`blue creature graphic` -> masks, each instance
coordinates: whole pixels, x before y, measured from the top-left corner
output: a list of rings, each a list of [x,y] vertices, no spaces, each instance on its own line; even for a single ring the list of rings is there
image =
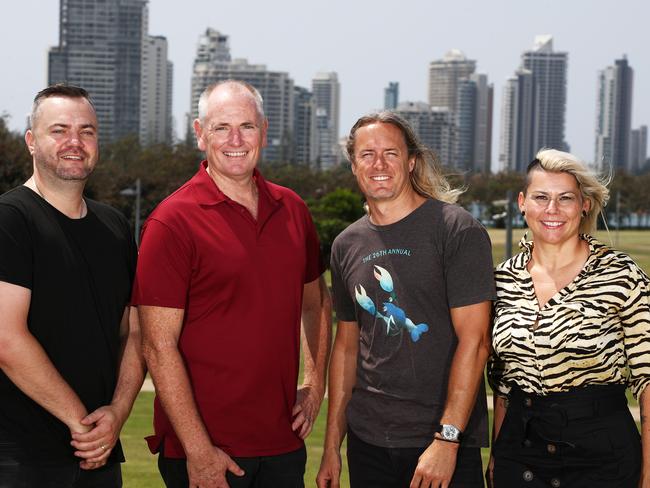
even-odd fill
[[[358,304],[365,310],[372,315],[382,319],[386,324],[386,331],[387,335],[398,335],[405,329],[410,333],[411,341],[416,342],[419,340],[422,333],[427,332],[429,328],[426,323],[415,324],[406,316],[406,312],[397,305],[397,299],[394,289],[393,279],[389,272],[384,268],[374,264],[374,276],[377,280],[382,290],[389,294],[388,301],[384,302],[382,312],[378,312],[374,303],[367,293],[363,285],[359,284],[355,286],[355,297]]]

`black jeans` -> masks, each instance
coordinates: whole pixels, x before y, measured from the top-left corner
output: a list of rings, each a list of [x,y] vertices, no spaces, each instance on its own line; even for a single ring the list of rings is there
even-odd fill
[[[306,460],[306,451],[304,447],[299,450],[284,454],[272,456],[252,457],[232,457],[233,461],[246,473],[240,478],[227,471],[226,478],[230,488],[304,488],[304,476]],[[165,458],[161,450],[158,459],[158,467],[167,488],[185,488],[189,487],[189,482],[186,464],[186,459]]]
[[[385,448],[369,444],[358,438],[349,428],[347,434],[347,455],[351,488],[408,488],[417,466],[419,456],[423,453],[426,447],[418,448]],[[480,448],[460,447],[457,458],[456,468],[449,488],[483,488],[482,462]]]
[[[121,468],[119,463],[113,463],[94,470],[84,470],[80,468],[78,463],[55,465],[39,465],[26,463],[22,460],[28,458],[22,448],[14,443],[2,438],[0,442],[0,488],[122,488]]]

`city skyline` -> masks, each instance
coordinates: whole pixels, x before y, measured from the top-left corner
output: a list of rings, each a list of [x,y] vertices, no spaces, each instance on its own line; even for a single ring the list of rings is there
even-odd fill
[[[489,2],[461,1],[438,7],[408,0],[396,6],[385,1],[351,5],[337,0],[305,7],[304,3],[284,0],[272,3],[252,2],[244,13],[234,4],[218,5],[200,0],[190,0],[180,9],[172,3],[149,1],[149,31],[168,38],[169,58],[174,64],[174,112],[176,136],[183,137],[185,123],[184,114],[190,110],[188,96],[197,36],[210,26],[230,36],[234,57],[247,58],[251,64],[266,64],[271,71],[287,71],[297,85],[309,87],[315,72],[337,71],[341,89],[340,135],[345,134],[360,115],[383,106],[383,90],[390,80],[400,84],[400,100],[427,101],[428,65],[451,49],[461,49],[468,58],[477,60],[476,72],[487,74],[494,87],[494,105],[492,149],[492,170],[496,169],[502,88],[525,50],[529,50],[536,34],[553,35],[555,50],[569,53],[566,135],[571,150],[587,161],[592,160],[596,114],[596,72],[625,54],[635,71],[635,89],[632,116],[632,127],[650,124],[650,69],[644,49],[650,42],[645,20],[650,7],[641,1],[621,0],[613,13],[610,4],[600,0],[578,0],[569,3],[552,0],[537,9],[534,4],[512,0]],[[19,4],[11,3],[3,14],[7,27],[0,35],[4,46],[20,46],[20,53],[4,47],[0,58],[7,74],[2,81],[0,111],[11,114],[10,128],[22,131],[33,94],[45,85],[47,78],[47,49],[58,42],[58,1],[44,2],[27,0]]]

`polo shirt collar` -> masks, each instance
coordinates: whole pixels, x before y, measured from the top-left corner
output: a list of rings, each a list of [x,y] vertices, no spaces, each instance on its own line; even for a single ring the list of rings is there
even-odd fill
[[[200,168],[191,181],[197,203],[200,205],[215,205],[230,200],[218,187],[207,172],[207,160],[200,162]],[[273,201],[278,201],[282,199],[282,194],[274,187],[269,185],[256,167],[253,172],[253,177],[257,185],[260,195],[264,195]]]

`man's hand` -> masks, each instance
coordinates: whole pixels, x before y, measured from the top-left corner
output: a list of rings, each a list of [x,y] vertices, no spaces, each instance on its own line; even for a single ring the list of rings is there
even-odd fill
[[[84,433],[72,432],[72,446],[76,449],[75,455],[81,458],[80,467],[83,469],[94,469],[105,464],[113,448],[118,440],[121,429],[126,419],[113,405],[107,405],[99,408],[81,420],[81,424],[91,429]]]
[[[340,486],[341,460],[340,451],[339,449],[326,449],[323,454],[319,471],[316,479],[317,487],[320,488],[339,488]]]
[[[237,476],[243,476],[245,473],[225,452],[218,448],[213,446],[213,450],[202,450],[198,455],[188,455],[187,460],[187,469],[190,487],[211,488],[229,488],[226,478],[226,472],[229,471]]]
[[[455,470],[456,461],[459,444],[439,440],[435,440],[424,452],[420,457],[413,477],[409,488],[448,488]]]
[[[297,391],[296,402],[291,413],[294,418],[292,425],[292,429],[297,432],[301,439],[305,439],[311,431],[318,414],[323,397],[323,393],[322,388],[318,388],[312,385],[304,384]]]

